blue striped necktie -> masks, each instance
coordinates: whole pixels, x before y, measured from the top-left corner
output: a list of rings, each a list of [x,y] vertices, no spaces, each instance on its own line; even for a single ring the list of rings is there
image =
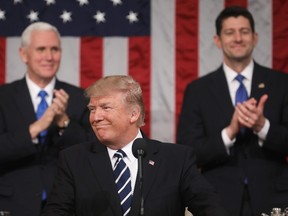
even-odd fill
[[[48,95],[46,91],[42,90],[38,93],[38,95],[41,99],[41,100],[38,106],[36,111],[36,115],[37,119],[41,118],[41,117],[44,113],[48,107],[48,105],[46,101],[45,97]],[[42,145],[45,141],[45,137],[47,133],[47,130],[43,130],[45,131],[40,132],[39,137],[40,135],[40,142]]]
[[[124,216],[128,215],[130,211],[132,198],[131,178],[130,171],[123,159],[126,155],[124,151],[120,149],[114,155],[117,159],[115,164],[114,166],[113,175],[114,173],[115,182],[117,187],[122,209],[123,215]]]
[[[246,89],[243,83],[243,81],[245,78],[243,75],[239,74],[235,77],[235,78],[240,84],[236,92],[235,103],[236,106],[239,102],[241,103],[247,100],[248,98],[248,94]]]

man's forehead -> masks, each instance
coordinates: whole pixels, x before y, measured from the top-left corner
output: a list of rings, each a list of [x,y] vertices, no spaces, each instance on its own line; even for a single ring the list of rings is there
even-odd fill
[[[232,27],[241,26],[251,28],[250,23],[248,19],[242,16],[237,16],[239,17],[229,17],[223,20],[222,27],[223,28],[228,27]]]
[[[91,96],[90,99],[90,103],[96,102],[99,103],[111,103],[117,101],[117,99],[121,97],[122,94],[120,93],[112,93],[114,94],[109,94],[101,95]]]

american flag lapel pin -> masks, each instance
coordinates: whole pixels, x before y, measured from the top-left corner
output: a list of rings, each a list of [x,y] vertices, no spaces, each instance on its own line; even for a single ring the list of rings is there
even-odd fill
[[[258,88],[263,88],[261,89],[265,88],[265,84],[264,83],[260,83],[258,86]]]
[[[151,160],[150,159],[148,163],[150,164],[148,165],[154,166],[155,162]]]

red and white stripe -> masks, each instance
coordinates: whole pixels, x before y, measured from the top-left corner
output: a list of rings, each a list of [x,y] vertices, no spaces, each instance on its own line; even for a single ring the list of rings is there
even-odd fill
[[[241,5],[247,7],[253,14],[256,25],[256,30],[259,34],[259,42],[254,52],[255,59],[258,63],[284,71],[288,72],[288,1],[274,0],[165,0],[151,0],[151,23],[151,37],[133,37],[128,39],[120,37],[99,38],[93,37],[63,37],[63,58],[58,76],[60,79],[84,88],[102,76],[114,74],[131,74],[142,86],[146,109],[146,125],[143,129],[149,137],[166,141],[174,142],[175,138],[177,121],[182,102],[183,92],[188,82],[206,74],[221,65],[222,53],[213,45],[213,37],[215,33],[215,18],[224,7],[230,5]],[[18,53],[20,42],[20,37],[11,37],[9,38],[0,38],[0,83],[10,82],[23,76],[25,72],[25,67],[20,60]]]

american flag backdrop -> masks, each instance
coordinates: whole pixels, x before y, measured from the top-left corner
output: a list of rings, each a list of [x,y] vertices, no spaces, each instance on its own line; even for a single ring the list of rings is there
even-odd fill
[[[254,16],[256,25],[256,30],[259,34],[260,40],[254,52],[255,59],[258,63],[284,71],[288,72],[288,0],[283,0],[0,0],[0,85],[23,77],[25,73],[25,66],[20,60],[18,53],[20,42],[20,35],[24,28],[32,22],[39,21],[49,22],[58,28],[62,36],[63,56],[58,78],[84,88],[102,76],[114,74],[128,74],[134,77],[142,86],[146,109],[146,124],[143,129],[146,134],[152,138],[173,142],[175,139],[177,122],[182,103],[183,92],[188,82],[204,75],[217,68],[221,64],[222,54],[213,44],[213,37],[215,33],[214,19],[224,7],[230,5],[240,5],[248,8]]]

